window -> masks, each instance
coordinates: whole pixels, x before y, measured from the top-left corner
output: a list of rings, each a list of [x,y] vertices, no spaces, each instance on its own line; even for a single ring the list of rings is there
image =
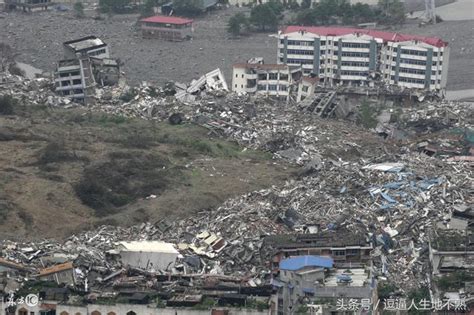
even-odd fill
[[[345,250],[334,250],[333,253],[334,256],[345,256]]]
[[[235,77],[238,78],[238,74],[236,74]]]
[[[309,87],[307,86],[303,86],[302,89],[303,92],[308,92]]]
[[[286,74],[280,73],[279,78],[280,76],[280,80],[286,80],[284,81],[288,80],[288,75]]]
[[[81,80],[80,79],[76,79],[74,80],[73,81],[73,85],[77,85],[81,84]]]
[[[276,91],[277,89],[277,85],[268,85],[268,90],[272,91]]]
[[[134,311],[130,311],[125,314],[127,315],[137,315]]]
[[[244,78],[244,74],[243,73],[241,77]]]
[[[97,311],[94,311],[90,314],[93,315],[101,315],[101,313],[100,312],[96,310]]]
[[[235,88],[237,88],[237,84],[235,84]]]
[[[266,89],[266,85],[259,85],[261,84],[257,85],[257,90],[261,91],[265,91]]]
[[[28,315],[28,311],[25,309],[23,308],[18,311],[18,315]]]
[[[278,73],[269,73],[269,80],[278,80]]]
[[[243,88],[243,84],[242,83],[241,88]]]
[[[280,91],[287,91],[287,86],[285,85],[280,85],[279,88]]]
[[[59,314],[62,315],[69,315],[69,313],[65,311],[63,311]]]

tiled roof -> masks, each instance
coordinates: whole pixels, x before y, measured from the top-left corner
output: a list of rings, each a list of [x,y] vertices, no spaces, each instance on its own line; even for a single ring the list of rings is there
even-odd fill
[[[182,25],[192,23],[193,21],[192,19],[188,19],[179,17],[171,16],[166,16],[156,15],[158,16],[154,16],[146,18],[140,20],[140,22],[158,23],[165,24],[171,24]]]
[[[436,37],[425,37],[416,35],[412,35],[368,29],[347,28],[341,27],[325,27],[303,26],[288,26],[280,31],[285,34],[303,31],[322,36],[341,36],[351,34],[363,34],[377,38],[381,38],[385,42],[391,41],[394,42],[400,42],[416,40],[438,47],[444,47],[449,44]]]

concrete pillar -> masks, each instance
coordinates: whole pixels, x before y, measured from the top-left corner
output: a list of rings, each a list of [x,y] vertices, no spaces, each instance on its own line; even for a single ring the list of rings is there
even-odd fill
[[[317,76],[319,76],[320,68],[320,38],[315,38],[314,41],[314,47],[313,66],[313,73]]]

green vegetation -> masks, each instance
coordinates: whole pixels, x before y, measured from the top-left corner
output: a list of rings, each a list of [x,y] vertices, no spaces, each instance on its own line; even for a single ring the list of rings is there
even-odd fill
[[[69,151],[66,147],[64,141],[55,141],[47,144],[45,148],[40,151],[38,158],[38,165],[45,165],[51,163],[63,162],[68,161],[75,160],[79,160],[75,153]]]
[[[240,35],[243,29],[248,29],[249,27],[249,19],[242,13],[236,13],[235,15],[231,17],[228,23],[227,29],[230,34],[234,36],[236,36]]]
[[[309,309],[307,305],[303,304],[304,305],[301,305],[297,308],[296,313],[297,314],[308,314]]]
[[[384,300],[390,298],[390,295],[397,290],[397,287],[387,282],[379,282],[378,285],[378,294],[379,300]]]
[[[101,217],[118,212],[117,208],[123,206],[140,198],[143,198],[151,194],[158,194],[169,188],[171,183],[181,175],[180,169],[172,165],[169,160],[157,154],[148,154],[141,152],[128,152],[121,155],[117,154],[112,154],[109,160],[92,165],[86,168],[80,181],[74,187],[77,195],[84,204],[96,210],[96,215]]]
[[[116,13],[126,13],[130,11],[130,5],[131,1],[129,0],[100,0],[99,3],[100,12],[109,14]]]
[[[76,2],[73,7],[74,13],[76,17],[80,18],[84,17],[84,6],[82,2]]]
[[[258,30],[263,31],[269,31],[277,29],[278,24],[282,17],[282,13],[284,9],[283,5],[279,2],[275,1],[272,1],[267,3],[256,6],[252,8],[250,17],[250,21]]]
[[[403,23],[405,16],[403,3],[398,0],[381,0],[378,7],[373,7],[366,4],[359,3],[352,5],[344,0],[322,0],[320,3],[316,4],[309,10],[307,8],[299,12],[294,23],[302,25],[315,25],[346,24],[355,24],[371,22],[376,22],[390,25]],[[303,3],[302,7],[308,6],[308,3]]]
[[[357,120],[359,124],[363,125],[366,128],[371,129],[376,127],[377,125],[376,113],[372,107],[371,107],[367,101],[363,101],[360,107]]]
[[[14,114],[14,107],[17,103],[17,100],[11,96],[9,95],[2,95],[4,96],[0,96],[0,115],[10,115]]]
[[[205,297],[201,302],[202,303],[196,304],[196,305],[192,307],[192,309],[197,310],[208,310],[212,308],[212,307],[216,305],[216,301],[214,299]]]
[[[250,298],[246,300],[246,307],[250,309],[255,309],[261,312],[269,308],[269,306],[267,302],[264,302],[256,299]]]
[[[189,17],[193,17],[198,15],[204,12],[204,9],[202,5],[202,0],[174,0],[173,3],[173,7],[176,14],[177,15]]]

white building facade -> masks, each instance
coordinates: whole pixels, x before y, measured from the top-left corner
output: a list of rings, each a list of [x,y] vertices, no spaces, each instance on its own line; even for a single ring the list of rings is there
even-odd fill
[[[298,81],[301,76],[301,67],[290,68],[290,66],[282,64],[269,64],[245,63],[243,64],[236,64],[233,66],[232,87],[232,91],[242,94],[259,94],[274,97],[283,100],[288,100],[290,96],[292,86]]]
[[[278,51],[277,56],[278,64],[286,64],[290,66],[301,66],[305,75],[311,75],[319,77],[322,83],[330,86],[342,84],[369,86],[374,85],[377,80],[382,80],[387,84],[410,88],[429,90],[440,90],[446,87],[449,56],[449,48],[446,43],[437,38],[428,38],[366,29],[290,26],[279,32]]]

